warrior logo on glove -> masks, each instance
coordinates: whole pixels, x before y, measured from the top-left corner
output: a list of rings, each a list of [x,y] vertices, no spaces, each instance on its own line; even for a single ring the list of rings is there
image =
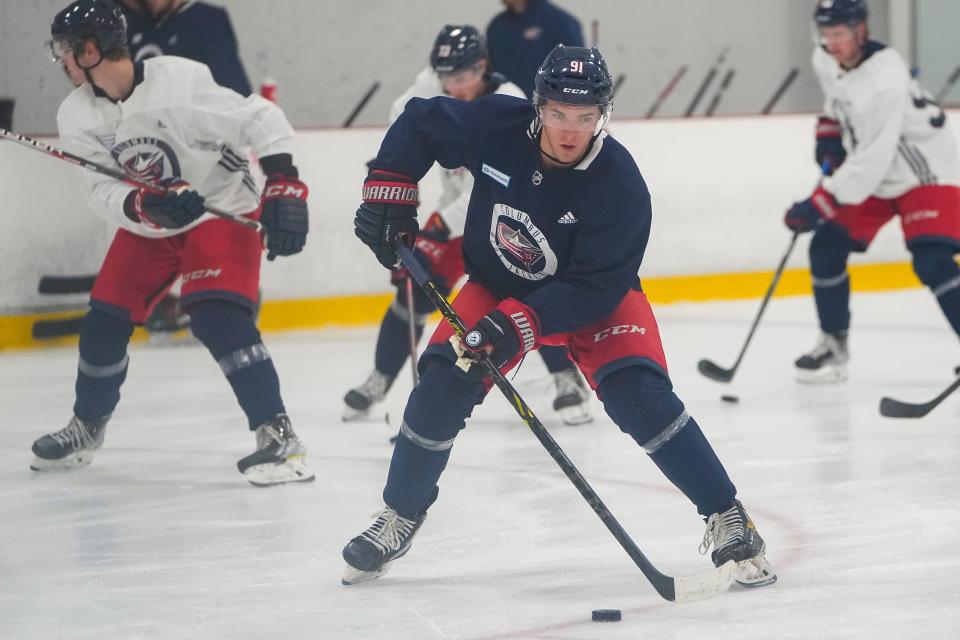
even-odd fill
[[[467,345],[474,348],[478,347],[482,341],[482,335],[479,331],[473,330],[475,331],[471,331],[466,335],[464,340]]]

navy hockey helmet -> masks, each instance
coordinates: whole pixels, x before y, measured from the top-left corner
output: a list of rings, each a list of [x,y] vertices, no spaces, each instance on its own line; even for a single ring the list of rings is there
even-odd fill
[[[866,22],[868,15],[867,0],[818,0],[813,18],[816,26],[830,26],[844,24],[851,25],[861,22]]]
[[[541,123],[551,127],[551,122],[544,122],[542,107],[548,101],[577,106],[596,106],[600,109],[599,117],[596,121],[595,134],[599,134],[609,118],[613,102],[613,81],[602,56],[596,48],[569,47],[559,43],[547,56],[537,72],[534,83],[533,103]]]
[[[451,74],[466,69],[480,61],[489,58],[485,38],[475,27],[468,25],[447,25],[439,32],[432,49],[430,59],[431,67],[439,74]]]
[[[127,47],[126,30],[126,19],[121,10],[110,0],[76,0],[56,15],[51,25],[51,39],[48,44],[55,59],[59,57],[58,43],[64,43],[72,49],[82,42],[90,40],[96,44],[102,55]]]

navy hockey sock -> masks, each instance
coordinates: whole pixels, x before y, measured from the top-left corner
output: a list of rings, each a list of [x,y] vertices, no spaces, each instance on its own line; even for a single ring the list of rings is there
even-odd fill
[[[79,357],[74,414],[82,420],[91,422],[112,414],[120,398],[120,388],[126,377],[128,363],[127,346],[135,325],[129,320],[92,308],[83,320],[80,331]]]
[[[395,446],[383,495],[384,502],[404,517],[413,518],[429,504],[448,459],[456,436],[477,403],[482,399],[484,392],[482,384],[465,380],[450,370],[454,365],[446,359],[429,356],[421,361],[421,382],[411,393],[404,414],[400,435]]]
[[[599,389],[607,413],[621,429],[639,443],[666,477],[695,504],[700,514],[705,517],[729,509],[736,495],[736,490],[721,463],[694,419],[686,411],[683,404],[675,394],[669,381],[663,374],[648,367],[632,366],[613,372],[602,379]]]
[[[187,310],[191,317],[192,332],[208,349],[228,380],[247,418],[251,430],[285,411],[280,394],[278,377],[270,356],[253,321],[250,311],[236,303],[218,300],[202,300],[191,305]]]
[[[541,346],[538,350],[547,368],[550,373],[557,373],[571,368],[575,366],[573,362],[568,357],[568,352],[565,347],[545,346]]]
[[[947,244],[929,243],[919,243],[911,247],[914,270],[921,281],[930,288],[948,321],[956,333],[960,336],[960,268],[954,260],[955,249]]]
[[[813,288],[821,328],[824,332],[833,334],[848,331],[850,322],[849,300],[850,296],[850,284],[847,263],[852,244],[845,230],[837,226],[828,224],[819,226],[811,241],[809,252]]]
[[[375,366],[376,370],[392,379],[398,375],[410,354],[408,321],[409,315],[408,308],[395,298],[383,319],[377,341],[375,356]],[[418,342],[423,332],[426,319],[426,315],[414,311],[416,337]]]

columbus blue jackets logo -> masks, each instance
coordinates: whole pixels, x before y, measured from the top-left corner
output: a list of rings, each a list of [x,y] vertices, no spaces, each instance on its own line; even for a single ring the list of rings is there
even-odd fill
[[[138,180],[150,182],[158,182],[164,178],[181,177],[181,170],[178,160],[171,147],[161,140],[149,137],[139,137],[122,141],[112,148],[111,153],[118,163],[129,176]]]
[[[538,281],[556,273],[557,259],[546,238],[526,212],[520,211],[503,204],[496,204],[493,209],[490,233],[490,241],[494,250],[506,268],[516,275],[528,280]]]

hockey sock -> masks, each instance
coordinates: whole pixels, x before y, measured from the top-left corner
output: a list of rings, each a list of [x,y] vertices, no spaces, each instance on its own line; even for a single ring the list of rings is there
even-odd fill
[[[236,303],[218,300],[202,300],[191,305],[187,310],[191,317],[192,332],[207,348],[220,367],[229,382],[242,409],[246,415],[251,430],[285,411],[280,394],[278,377],[270,356],[253,321],[250,311]]]
[[[93,421],[111,415],[120,399],[120,388],[125,379],[128,365],[127,346],[134,327],[132,321],[92,308],[82,322],[80,333],[79,356],[74,413],[83,421]]]
[[[960,336],[960,269],[953,257],[955,249],[945,244],[933,243],[921,243],[911,247],[913,255],[913,267],[920,280],[931,289],[948,321],[956,333]]]
[[[851,242],[845,230],[834,225],[821,225],[814,234],[809,251],[813,289],[821,328],[824,332],[833,334],[848,331],[850,322],[849,300],[850,296],[850,285],[847,262],[851,248]]]
[[[464,380],[450,370],[454,365],[446,359],[428,356],[423,360],[420,383],[411,393],[404,414],[399,437],[395,446],[383,495],[385,503],[404,517],[412,518],[423,511],[429,503],[448,460],[456,436],[477,403],[482,399],[484,393],[483,384]]]
[[[574,367],[575,365],[568,357],[568,351],[565,347],[545,346],[540,346],[539,352],[546,366],[550,373],[557,373]]]
[[[675,394],[668,378],[660,372],[648,367],[632,366],[613,372],[602,379],[599,389],[606,411],[618,426],[641,446],[669,480],[697,507],[699,513],[705,517],[728,509],[736,496],[736,490],[724,468],[696,422],[686,411],[683,404]]]
[[[378,337],[375,354],[375,366],[376,370],[392,379],[398,375],[410,354],[409,337],[409,309],[395,297],[383,319]],[[418,343],[423,332],[427,316],[414,311],[415,333]]]

